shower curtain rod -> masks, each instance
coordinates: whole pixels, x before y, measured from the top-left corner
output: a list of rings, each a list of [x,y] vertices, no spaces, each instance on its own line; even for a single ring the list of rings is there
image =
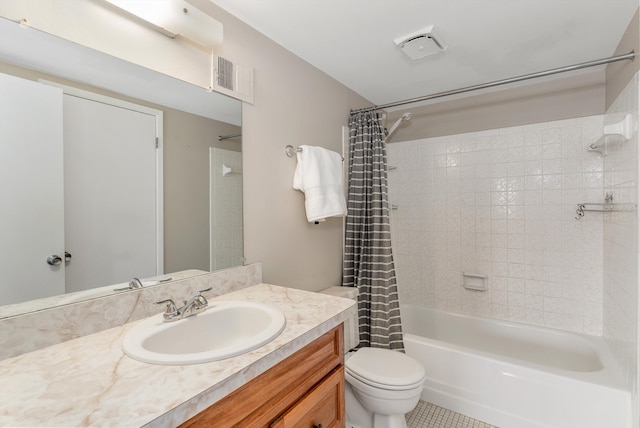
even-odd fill
[[[634,50],[630,53],[568,66],[548,70],[519,76],[490,82],[437,93],[433,94],[400,101],[354,110],[351,110],[351,115],[359,113],[372,111],[414,103],[458,94],[507,84],[562,73],[624,60],[633,60],[635,56]]]
[[[241,137],[241,133],[236,133],[238,134],[224,135],[224,136],[222,135],[218,136],[218,141],[222,141],[228,139],[239,137]]]

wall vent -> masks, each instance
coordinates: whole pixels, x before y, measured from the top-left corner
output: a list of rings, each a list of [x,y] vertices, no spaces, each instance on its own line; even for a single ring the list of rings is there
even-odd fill
[[[213,61],[212,90],[214,90],[249,103],[253,103],[253,68],[237,64],[221,56],[214,56]]]
[[[222,57],[218,57],[217,76],[217,82],[219,86],[230,90],[234,90],[233,80],[233,63],[230,61]]]

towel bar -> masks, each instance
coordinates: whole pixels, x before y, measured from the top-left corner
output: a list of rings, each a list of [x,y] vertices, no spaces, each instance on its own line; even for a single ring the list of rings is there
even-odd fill
[[[577,205],[576,214],[575,220],[579,220],[584,216],[586,211],[593,212],[632,212],[637,209],[637,205],[631,203],[627,204],[615,203],[582,203]],[[592,208],[588,206],[596,206]]]
[[[302,150],[303,149],[299,147],[295,148],[291,145],[286,145],[284,150],[287,157],[293,157],[293,156],[295,152],[301,152]]]
[[[287,157],[293,157],[296,152],[302,152],[303,149],[301,147],[297,147],[295,148],[291,145],[286,145],[284,149],[285,153]],[[342,160],[344,161],[344,156],[342,156]]]

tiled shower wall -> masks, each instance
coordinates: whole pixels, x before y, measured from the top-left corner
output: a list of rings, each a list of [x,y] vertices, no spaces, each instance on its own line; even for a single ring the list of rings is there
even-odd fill
[[[242,153],[218,148],[210,148],[211,175],[210,200],[210,224],[212,240],[210,244],[211,266],[211,271],[244,265],[242,199]],[[229,167],[233,171],[223,176],[223,166]]]
[[[575,220],[577,204],[581,202],[603,202],[603,159],[599,154],[587,151],[587,146],[602,135],[603,115],[388,144],[389,182],[389,200],[398,208],[391,211],[392,238],[401,302],[418,304],[461,313],[468,313],[599,335],[603,328],[603,213],[588,213],[580,220]],[[463,272],[488,276],[489,291],[472,291],[462,288]]]
[[[638,420],[637,344],[638,306],[638,212],[617,212],[605,214],[604,231],[604,336],[624,371],[629,384],[634,392],[635,416],[634,420]],[[614,203],[627,204],[638,204],[638,137],[636,132],[630,140],[623,144],[612,148],[604,160],[604,178],[605,192],[613,193]],[[637,73],[605,114],[605,125],[619,122],[627,113],[638,119],[638,77]]]

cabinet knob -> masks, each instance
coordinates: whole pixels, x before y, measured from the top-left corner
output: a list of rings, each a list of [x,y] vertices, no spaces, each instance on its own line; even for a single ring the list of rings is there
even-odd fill
[[[320,422],[320,424],[317,424],[312,427],[314,428],[323,428],[323,426]]]

